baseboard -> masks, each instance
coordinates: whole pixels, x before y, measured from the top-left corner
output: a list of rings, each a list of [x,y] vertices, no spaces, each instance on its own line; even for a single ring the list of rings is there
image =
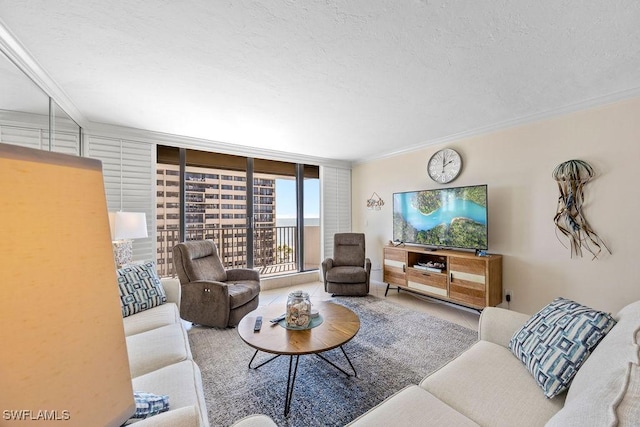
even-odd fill
[[[321,280],[319,270],[315,270],[311,271],[308,271],[270,277],[261,278],[261,290],[268,290],[282,288],[302,284],[316,282]]]

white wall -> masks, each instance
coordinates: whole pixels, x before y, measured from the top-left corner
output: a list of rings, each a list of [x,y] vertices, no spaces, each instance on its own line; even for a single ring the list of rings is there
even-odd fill
[[[393,192],[439,188],[426,174],[426,163],[434,152],[446,146],[461,152],[464,164],[460,176],[448,186],[489,184],[489,251],[503,255],[503,288],[513,289],[512,309],[532,314],[557,296],[563,296],[600,309],[615,312],[628,303],[640,299],[640,261],[635,246],[640,240],[640,97],[614,104],[453,142],[391,157],[355,165],[352,174],[353,229],[367,234],[367,252],[374,265],[374,280],[381,280],[382,248],[392,236],[392,196]],[[584,214],[591,226],[611,249],[612,255],[604,253],[595,261],[587,251],[583,258],[573,258],[557,239],[553,220],[559,193],[551,172],[558,164],[571,159],[581,159],[592,165],[596,172],[596,178],[586,186]],[[386,202],[381,211],[366,210],[366,201],[374,191]]]

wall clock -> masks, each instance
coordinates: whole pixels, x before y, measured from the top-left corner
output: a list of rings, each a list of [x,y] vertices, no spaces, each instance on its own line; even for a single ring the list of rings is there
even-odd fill
[[[454,180],[459,174],[462,168],[462,159],[458,152],[449,148],[448,148],[437,151],[430,159],[427,165],[427,171],[430,178],[439,183],[445,184]]]

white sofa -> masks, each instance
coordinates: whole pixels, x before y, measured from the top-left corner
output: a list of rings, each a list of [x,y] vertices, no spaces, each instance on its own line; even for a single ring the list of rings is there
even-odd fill
[[[354,427],[400,425],[457,426],[541,426],[553,427],[618,426],[640,426],[640,300],[625,307],[614,317],[617,322],[579,369],[567,391],[551,399],[546,398],[532,376],[521,362],[509,350],[509,342],[514,333],[528,320],[530,316],[498,308],[486,308],[481,315],[479,329],[479,341],[458,357],[427,377],[418,385],[411,385],[396,393],[349,424]]]
[[[200,369],[192,359],[187,333],[179,316],[180,286],[178,279],[162,278],[161,282],[167,297],[167,302],[159,306],[134,314],[123,319],[132,380],[133,390],[169,396],[170,410],[134,423],[138,427],[148,426],[195,427],[209,426],[203,391]]]
[[[640,300],[622,309],[614,318],[617,322],[579,369],[568,390],[551,399],[545,397],[543,391],[523,364],[508,348],[511,337],[531,316],[498,308],[485,308],[481,316],[479,327],[479,341],[462,354],[421,381],[420,385],[409,385],[351,422],[350,427],[382,427],[399,425],[424,426],[520,426],[575,427],[640,426]],[[275,426],[271,419],[263,415],[248,417],[236,423],[236,427]]]

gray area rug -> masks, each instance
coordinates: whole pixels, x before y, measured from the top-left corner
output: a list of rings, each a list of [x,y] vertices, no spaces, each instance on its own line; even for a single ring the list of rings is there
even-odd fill
[[[222,330],[218,329],[194,328],[188,332],[194,359],[201,369],[205,395],[211,426],[227,426],[247,415],[258,413],[269,415],[279,426],[343,426],[397,391],[410,384],[417,384],[426,376],[471,346],[477,339],[477,332],[450,322],[405,308],[377,297],[362,297],[337,297],[331,301],[350,308],[360,317],[361,327],[357,335],[343,346],[357,371],[357,377],[347,377],[316,356],[301,356],[290,413],[284,417],[284,406],[289,357],[285,355],[258,369],[248,369],[248,363],[255,350],[244,343],[235,329]],[[323,353],[325,357],[350,372],[340,348]],[[270,358],[269,354],[259,353],[253,365]]]

